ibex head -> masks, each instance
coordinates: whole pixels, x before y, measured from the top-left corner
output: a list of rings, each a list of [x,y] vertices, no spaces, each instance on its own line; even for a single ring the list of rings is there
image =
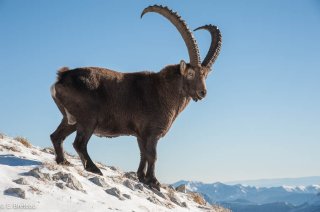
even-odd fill
[[[159,5],[153,5],[155,6],[150,6],[144,9],[140,17],[149,12],[155,12],[160,14],[169,20],[177,29],[180,33],[187,47],[189,55],[190,63],[187,63],[183,60],[181,60],[180,65],[180,73],[183,80],[183,90],[186,95],[190,97],[195,101],[201,100],[205,97],[206,93],[206,87],[205,80],[207,76],[210,71],[212,66],[218,55],[221,47],[222,40],[220,30],[216,26],[212,25],[205,25],[194,30],[204,29],[210,32],[211,36],[211,44],[208,52],[205,58],[201,64],[198,46],[192,32],[191,32],[183,19],[175,12],[166,7]]]

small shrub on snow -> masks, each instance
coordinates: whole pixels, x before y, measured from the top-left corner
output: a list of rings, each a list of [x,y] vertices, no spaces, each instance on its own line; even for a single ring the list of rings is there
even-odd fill
[[[13,139],[19,142],[25,146],[29,148],[32,146],[28,140],[26,138],[18,136],[19,137],[16,137]]]
[[[206,201],[204,199],[200,194],[195,192],[191,192],[190,194],[194,202],[198,203],[200,205],[206,205]]]

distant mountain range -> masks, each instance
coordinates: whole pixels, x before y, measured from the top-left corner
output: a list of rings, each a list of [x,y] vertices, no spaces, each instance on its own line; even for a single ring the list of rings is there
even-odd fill
[[[297,212],[320,211],[320,185],[298,186],[289,186],[287,185],[271,187],[257,187],[238,184],[234,185],[229,185],[217,182],[217,183],[208,184],[200,182],[190,181],[180,181],[173,184],[173,186],[178,186],[183,184],[186,186],[187,190],[194,191],[201,193],[207,201],[213,204],[220,204],[236,212],[255,212],[257,211],[262,212],[267,211],[278,212]]]
[[[233,185],[239,184],[252,186],[259,187],[275,187],[284,185],[291,186],[306,186],[320,184],[320,176],[309,176],[309,177],[289,178],[268,179],[251,180],[235,181],[227,182],[224,184]]]

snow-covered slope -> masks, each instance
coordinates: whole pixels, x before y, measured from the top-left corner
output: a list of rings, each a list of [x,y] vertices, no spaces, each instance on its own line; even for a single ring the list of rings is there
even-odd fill
[[[188,193],[178,192],[173,188],[169,186],[163,186],[160,192],[150,189],[146,186],[138,182],[134,172],[123,172],[116,168],[106,166],[102,164],[96,163],[102,171],[104,176],[100,176],[84,171],[81,163],[78,157],[67,154],[67,159],[71,162],[72,166],[61,166],[56,164],[54,160],[54,154],[51,148],[41,148],[32,146],[20,139],[14,139],[0,134],[0,200],[0,210],[4,210],[13,208],[36,209],[34,211],[127,211],[218,211],[222,212],[227,210],[217,206],[212,206],[205,202],[201,202],[202,198],[198,194],[190,192]]]

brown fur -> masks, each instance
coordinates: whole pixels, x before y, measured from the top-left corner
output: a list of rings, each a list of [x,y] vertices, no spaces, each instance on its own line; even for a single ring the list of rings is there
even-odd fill
[[[205,76],[202,72],[197,71],[193,79],[188,79],[188,70],[195,69],[182,61],[180,65],[171,65],[166,67],[158,73],[148,72],[122,73],[106,69],[93,67],[83,68],[79,68],[71,70],[64,68],[58,71],[57,81],[53,86],[55,91],[53,97],[54,100],[63,115],[62,121],[58,128],[51,136],[54,146],[56,154],[56,162],[64,164],[70,164],[64,157],[63,153],[62,144],[63,140],[74,131],[77,131],[77,136],[73,145],[77,151],[83,163],[86,170],[96,173],[102,174],[90,158],[87,151],[87,144],[92,134],[99,136],[110,137],[114,137],[124,135],[131,135],[137,137],[138,142],[141,153],[141,160],[138,171],[139,180],[159,189],[160,184],[156,179],[154,173],[154,169],[156,158],[156,146],[159,139],[165,135],[180,112],[185,108],[192,98],[195,100],[201,99],[199,92],[203,92],[205,88],[204,80]],[[76,122],[73,124],[67,123],[71,117]]]
[[[147,184],[151,187],[160,190],[160,184],[155,176],[155,163],[157,159],[157,144],[159,139],[166,135],[175,119],[181,113],[191,100],[198,101],[206,96],[206,90],[205,79],[220,49],[221,43],[220,32],[216,26],[208,25],[199,28],[209,30],[212,36],[213,42],[206,57],[207,62],[201,65],[197,45],[192,34],[180,16],[166,7],[155,5],[146,8],[142,13],[155,12],[165,16],[179,30],[187,46],[191,63],[187,64],[183,61],[176,65],[170,65],[164,68],[159,73],[148,72],[122,73],[107,69],[94,67],[78,68],[71,70],[64,67],[58,71],[57,81],[51,88],[53,99],[64,117],[55,132],[50,135],[56,154],[56,160],[58,164],[69,164],[63,153],[63,140],[76,130],[76,137],[73,145],[79,156],[86,170],[98,174],[103,174],[92,161],[87,151],[87,145],[90,138],[93,134],[104,137],[115,137],[125,135],[136,136],[140,151],[140,162],[137,174],[140,181]]]

